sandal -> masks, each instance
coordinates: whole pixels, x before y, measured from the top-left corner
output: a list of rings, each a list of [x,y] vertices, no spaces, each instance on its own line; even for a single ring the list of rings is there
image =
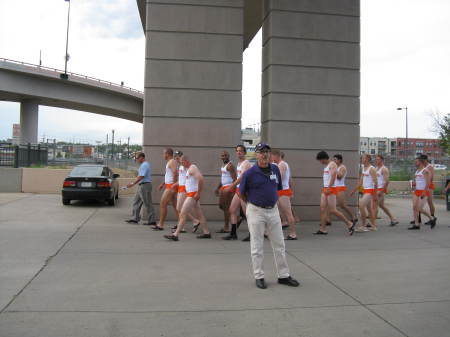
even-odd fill
[[[285,240],[298,240],[298,238],[296,237],[292,237],[289,235],[288,235]]]
[[[317,235],[327,235],[328,233],[329,232],[324,232],[320,230],[319,230],[316,232],[312,234]]]
[[[207,234],[202,234],[197,236],[197,239],[211,239],[211,234],[209,233]]]
[[[222,233],[220,234],[226,233],[230,233],[230,231],[226,231],[223,229],[219,229],[221,230],[216,231],[216,233]]]
[[[193,228],[192,232],[195,233],[196,233],[200,225],[200,222],[196,224],[193,226]]]
[[[156,226],[152,229],[155,231],[163,231],[164,229],[164,228],[157,226]]]

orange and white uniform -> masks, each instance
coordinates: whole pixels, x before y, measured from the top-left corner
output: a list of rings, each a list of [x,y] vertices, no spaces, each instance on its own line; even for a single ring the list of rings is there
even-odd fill
[[[290,168],[286,161],[282,161],[277,165],[280,166],[283,162],[286,166],[286,169],[284,173],[284,177],[282,179],[282,190],[278,191],[278,196],[287,196],[289,197],[293,195],[292,191],[290,188],[289,183],[291,175]]]
[[[221,189],[223,189],[232,184],[233,183],[233,179],[230,172],[227,169],[227,168],[230,163],[229,161],[228,163],[224,165],[221,169]]]
[[[383,172],[382,172],[385,167],[386,166],[381,166],[383,167],[378,168],[376,172],[377,176],[378,184],[378,191],[382,191],[386,193],[387,193],[386,187],[385,186],[385,182]]]
[[[345,180],[347,175],[347,171],[344,176],[340,179],[337,177],[336,176],[336,181],[335,183],[336,189],[338,193],[340,192],[344,192],[348,189],[347,188],[345,184]],[[339,174],[339,170],[343,167],[345,168],[346,167],[342,165],[337,168]]]
[[[371,169],[375,167],[371,166],[369,166],[365,171],[363,167],[362,175],[363,173],[363,193],[366,194],[372,194],[372,196],[375,192],[375,184],[372,176],[370,173]]]
[[[421,171],[417,170],[415,174],[415,182],[416,186],[415,195],[419,197],[424,196],[429,196],[429,192],[430,191],[426,190],[426,179],[424,173],[424,172],[426,169],[427,168],[423,168]]]
[[[237,168],[237,179],[241,178],[240,177],[243,173],[242,167],[245,165],[249,164],[248,160],[245,160],[240,163],[238,163]],[[235,193],[237,194],[241,194],[240,193],[239,187],[240,185],[239,183],[236,187]]]
[[[325,193],[329,187],[330,191],[330,194],[332,194],[336,195],[337,193],[336,187],[336,183],[333,184],[333,186],[330,186],[331,178],[330,167],[331,163],[324,168],[323,177],[323,188],[322,192]]]
[[[178,169],[179,177],[178,183],[179,183],[178,189],[178,193],[186,193],[186,185],[185,187],[186,179],[186,171],[187,171],[183,165],[180,165]]]
[[[185,175],[186,179],[185,180],[186,196],[189,197],[194,197],[195,195],[198,191],[198,179],[197,179],[192,175],[189,174],[189,169],[187,169]],[[195,165],[191,165],[191,167],[193,166]]]
[[[174,183],[174,178],[172,170],[169,166],[169,161],[166,165],[165,176],[165,185],[166,189],[171,189]]]

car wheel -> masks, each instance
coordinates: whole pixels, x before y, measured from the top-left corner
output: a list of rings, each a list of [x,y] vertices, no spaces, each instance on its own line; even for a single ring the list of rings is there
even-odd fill
[[[72,200],[69,199],[62,199],[63,206],[64,205],[70,205],[70,201]]]
[[[115,197],[113,197],[107,200],[109,206],[114,206],[115,204]]]

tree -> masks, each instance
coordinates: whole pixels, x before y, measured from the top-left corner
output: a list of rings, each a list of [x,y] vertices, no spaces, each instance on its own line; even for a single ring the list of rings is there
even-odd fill
[[[448,155],[450,155],[450,114],[448,114],[443,117],[437,114],[435,114],[434,119],[435,125],[435,129],[439,136],[440,145],[444,152]]]

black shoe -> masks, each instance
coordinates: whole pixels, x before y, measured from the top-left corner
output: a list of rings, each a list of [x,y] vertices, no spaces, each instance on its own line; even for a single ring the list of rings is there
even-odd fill
[[[150,222],[152,223],[148,223],[148,225],[153,226],[157,226],[156,222]]]
[[[269,238],[267,234],[264,234],[264,238],[267,239]]]
[[[237,234],[235,233],[230,233],[230,234],[222,238],[224,240],[237,240],[238,238]]]
[[[246,220],[246,217],[242,217],[241,215],[241,217],[237,223],[237,229],[238,229],[243,221],[244,220]]]
[[[390,225],[389,226],[393,227],[397,225],[398,224],[400,223],[397,221],[391,221]],[[414,225],[414,222],[413,223]]]
[[[196,233],[200,225],[200,223],[196,223],[198,224],[193,225],[193,231],[191,232]]]
[[[331,226],[333,224],[331,222],[327,222],[326,225],[327,226]]]
[[[316,232],[312,234],[317,235],[327,235],[328,233],[329,232],[324,232],[320,230],[319,230]]]
[[[138,223],[138,221],[133,219],[129,219],[124,221],[127,223],[139,224]]]
[[[177,225],[175,225],[171,227],[171,229],[176,230],[177,229]]]
[[[202,234],[197,236],[197,239],[211,239],[211,234],[209,233],[207,234]]]
[[[164,228],[157,226],[153,227],[153,230],[156,231],[163,231],[164,229]]]
[[[289,235],[284,239],[287,240],[298,240],[297,237],[293,237]]]
[[[179,240],[178,236],[176,236],[172,234],[173,235],[164,235],[164,238],[169,239],[167,240],[177,241]]]
[[[278,281],[279,284],[282,284],[293,287],[297,287],[301,284],[296,280],[294,279],[290,276],[286,278],[279,278]]]
[[[435,217],[433,217],[433,221],[432,219],[430,225],[431,229],[434,229],[435,225],[436,227],[437,218]]]
[[[420,226],[412,225],[414,226],[408,227],[408,230],[420,230]]]
[[[264,279],[263,278],[261,279],[256,279],[255,282],[257,287],[261,289],[266,289],[267,287],[267,286]]]
[[[244,242],[249,242],[250,240],[250,235],[249,235],[243,239],[241,240]]]

